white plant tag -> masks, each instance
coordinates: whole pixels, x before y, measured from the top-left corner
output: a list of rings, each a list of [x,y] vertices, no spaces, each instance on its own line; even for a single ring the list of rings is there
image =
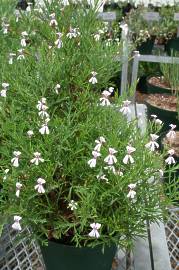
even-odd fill
[[[143,14],[143,18],[147,21],[159,21],[160,20],[160,16],[158,12],[147,12]]]
[[[174,19],[175,21],[179,21],[179,13],[174,13]]]
[[[116,19],[116,12],[102,12],[98,14],[98,18],[99,18],[104,21],[109,22],[115,21]]]

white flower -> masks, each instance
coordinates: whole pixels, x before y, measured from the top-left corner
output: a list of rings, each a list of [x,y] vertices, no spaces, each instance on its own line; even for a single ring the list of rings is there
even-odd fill
[[[22,47],[26,47],[27,46],[26,39],[27,35],[28,37],[28,33],[25,31],[21,33],[22,38],[21,39],[21,45]]]
[[[100,34],[98,33],[94,35],[94,39],[97,41],[101,40],[100,39]]]
[[[89,234],[90,238],[91,237],[99,238],[100,236],[99,232],[97,231],[101,228],[101,224],[97,223],[92,223],[91,225],[90,223],[90,228],[91,226],[92,230]]]
[[[6,23],[2,23],[2,26],[3,34],[7,34],[9,30],[9,24]]]
[[[91,84],[95,84],[98,83],[97,78],[96,77],[97,73],[93,71],[92,73],[91,71],[92,76],[89,80],[89,81]]]
[[[151,140],[151,141],[144,146],[149,149],[151,150],[149,151],[155,151],[156,148],[159,148],[159,144],[155,141],[160,137],[158,135],[154,134],[150,134]]]
[[[155,122],[156,124],[161,125],[164,123],[159,119],[156,119]]]
[[[130,114],[131,112],[131,108],[130,110],[129,106],[131,103],[131,101],[125,100],[127,101],[123,101],[123,106],[120,110],[120,112],[124,115]]]
[[[41,111],[37,114],[43,119],[44,118],[48,118],[49,116],[49,115],[46,111],[46,109]],[[48,107],[47,106],[47,108],[48,108]]]
[[[117,162],[117,159],[114,154],[118,153],[117,152],[115,149],[111,148],[109,148],[109,154],[104,160],[104,162],[108,164],[108,165],[112,165]]]
[[[108,172],[112,172],[114,175],[119,176],[123,176],[123,172],[120,170],[116,170],[114,166],[110,165],[112,166],[107,166],[103,168],[106,170],[108,170]]]
[[[160,169],[159,172],[160,177],[162,178],[164,175],[164,171]]]
[[[114,173],[112,174],[116,174],[116,170],[114,166],[110,165],[112,166],[108,166],[104,167],[105,170],[109,170],[107,171]]]
[[[169,157],[164,161],[169,165],[171,165],[176,163],[175,158],[174,160],[173,156],[175,153],[176,152],[172,149],[168,151]]]
[[[124,164],[133,163],[134,163],[134,160],[132,156],[131,155],[132,153],[136,151],[137,150],[133,147],[129,146],[126,147],[127,153],[128,154],[124,157],[123,162]]]
[[[68,205],[68,209],[69,207],[72,211],[77,209],[77,204],[78,206],[77,202],[76,202],[73,200],[72,199]]]
[[[92,168],[96,167],[97,158],[102,155],[100,153],[96,151],[92,151],[93,159],[92,159],[88,161],[88,166],[89,164],[90,168]]]
[[[62,38],[63,34],[59,32],[57,33],[58,39],[55,41],[55,45],[58,47],[56,48],[60,48],[59,49],[63,47],[63,45]]]
[[[114,91],[114,87],[109,87],[108,91],[112,94]]]
[[[176,127],[176,125],[171,124],[168,126],[170,126],[173,131]]]
[[[73,38],[77,38],[75,37],[80,36],[80,32],[78,31],[79,29],[78,28],[74,28],[74,29],[70,27],[70,29],[69,34],[68,32],[66,36],[71,39]]]
[[[20,17],[20,15],[21,15],[19,10],[15,10],[14,15],[15,13],[16,18],[16,22],[18,22]]]
[[[48,136],[50,132],[47,124],[45,124],[47,123],[43,124],[41,128],[40,127],[39,132],[43,135],[47,134]]]
[[[28,130],[30,131],[27,131],[27,135],[30,139],[34,134],[35,133],[31,130]]]
[[[59,94],[59,91],[61,87],[60,83],[59,85],[58,83],[55,87],[55,93],[58,94]]]
[[[109,181],[106,177],[106,175],[97,175],[97,179],[99,180],[103,180],[106,181],[107,184]]]
[[[50,118],[46,118],[45,120],[44,118],[44,124],[42,124],[42,126],[39,130],[39,131],[42,135],[47,134],[47,136],[50,132],[48,127],[48,123],[50,120]]]
[[[20,216],[14,216],[14,224],[13,222],[12,227],[14,230],[21,231],[22,229],[19,221],[22,219]]]
[[[20,49],[18,50],[19,54],[17,58],[17,60],[21,60],[25,59],[24,53],[24,49]]]
[[[0,96],[2,97],[6,97],[7,95],[7,91],[8,90],[4,89],[0,91]]]
[[[157,115],[152,114],[151,117],[155,119],[157,119]]]
[[[55,13],[53,13],[49,15],[51,19],[49,25],[51,26],[55,26],[55,28],[58,24],[55,17]]]
[[[16,197],[19,197],[20,193],[20,192],[22,185],[21,183],[17,182],[16,185]]]
[[[46,110],[49,108],[46,106],[46,98],[41,97],[43,98],[39,99],[41,100],[39,101],[38,102],[37,106],[36,106],[39,111]]]
[[[100,105],[103,106],[109,106],[111,104],[109,100],[110,99],[108,99],[112,92],[105,90],[102,92],[102,98],[100,98],[100,103],[101,101]],[[110,89],[111,91],[112,86]]]
[[[134,199],[134,198],[136,194],[136,193],[133,189],[137,188],[136,187],[136,184],[130,184],[127,186],[131,189],[130,190],[127,196],[129,198]]]
[[[35,166],[39,165],[39,162],[42,162],[43,164],[44,160],[44,159],[41,158],[41,153],[37,152],[34,153],[35,158],[34,158],[30,161],[31,163],[37,165]]]
[[[9,85],[8,83],[2,83],[2,87],[4,88],[0,91],[0,96],[2,97],[6,97],[7,96],[7,92]]]
[[[9,53],[9,64],[13,64],[14,57],[17,55],[14,53]]]
[[[174,130],[176,127],[176,125],[170,124],[169,127],[170,125],[171,129],[167,134],[166,137],[170,140],[174,140],[176,137],[176,132]]]
[[[28,2],[28,5],[26,9],[26,12],[31,12],[32,8],[32,5],[34,5],[30,2]]]
[[[5,89],[7,89],[9,87],[9,83],[2,83],[2,87]]]
[[[26,40],[27,39],[23,38],[21,40],[21,45],[22,47],[26,47],[27,43],[26,45]]]
[[[100,103],[101,101],[100,105],[104,107],[105,106],[110,106],[111,104],[109,100],[108,99],[108,98],[103,97],[101,98],[100,99]]]
[[[46,182],[44,179],[40,178],[38,178],[37,181],[37,185],[34,187],[36,191],[37,189],[38,193],[45,193],[45,188],[44,190],[43,184],[47,183]]]
[[[95,140],[96,145],[97,144],[94,149],[94,151],[100,152],[102,144],[106,142],[105,138],[101,136],[98,140]]]
[[[9,169],[7,169],[3,172],[5,172],[6,175],[9,171]]]
[[[21,152],[19,151],[15,151],[13,152],[14,158],[11,159],[11,162],[14,167],[19,167],[19,158],[21,154]]]
[[[7,179],[7,175],[9,171],[9,169],[5,169],[4,174],[5,174],[3,178],[3,182],[4,181]]]
[[[157,115],[153,114],[151,116],[153,119],[154,123],[159,124],[157,125],[162,125],[163,122],[159,119],[158,120]]]

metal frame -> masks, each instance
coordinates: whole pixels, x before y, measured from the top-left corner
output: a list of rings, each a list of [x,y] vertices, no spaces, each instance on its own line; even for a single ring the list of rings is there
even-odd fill
[[[179,57],[162,56],[148,55],[141,55],[140,56],[139,51],[134,51],[133,62],[132,71],[132,75],[131,84],[135,83],[137,80],[139,64],[139,62],[145,62],[160,63],[177,64],[179,64]]]

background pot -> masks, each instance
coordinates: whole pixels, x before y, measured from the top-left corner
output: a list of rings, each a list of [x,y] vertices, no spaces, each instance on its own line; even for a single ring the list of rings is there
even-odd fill
[[[142,93],[147,93],[147,86],[146,79],[147,81],[147,76],[144,75],[140,77],[136,88],[138,88],[136,89]]]
[[[152,52],[154,45],[155,38],[150,38],[152,39],[149,39],[141,44],[141,45],[137,47],[137,51],[138,50],[140,54],[144,55],[148,55],[152,54]]]
[[[42,252],[46,267],[47,270],[111,270],[112,262],[116,252],[116,246],[108,247],[104,248],[104,254],[101,247],[89,248],[88,247],[82,248],[75,248],[77,247],[63,245],[55,242],[49,241],[49,245],[46,247],[41,247]]]
[[[151,115],[157,115],[157,119],[158,118],[163,121],[163,126],[160,132],[160,134],[169,130],[169,125],[172,124],[176,125],[178,127],[175,129],[179,130],[179,126],[178,113],[174,111],[171,111],[160,108],[150,104],[147,100],[146,102],[147,110],[147,118],[150,119],[151,119]]]
[[[171,56],[173,50],[173,53],[179,52],[179,38],[172,38],[171,40],[170,38],[166,44],[165,49],[168,55]]]
[[[172,93],[172,91],[168,88],[161,87],[156,85],[152,84],[149,82],[150,78],[154,77],[156,76],[150,76],[146,78],[148,79],[146,81],[147,89],[147,93],[152,94],[157,94],[155,93],[163,94],[167,94],[171,95]]]

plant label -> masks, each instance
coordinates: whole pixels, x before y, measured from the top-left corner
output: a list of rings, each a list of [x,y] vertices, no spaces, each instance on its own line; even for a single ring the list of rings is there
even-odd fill
[[[175,21],[179,21],[179,13],[174,13],[174,19]]]
[[[116,12],[102,12],[98,14],[98,18],[99,18],[104,21],[109,22],[115,21],[116,19]]]
[[[147,12],[143,14],[143,17],[145,20],[150,22],[151,21],[159,21],[160,20],[160,16],[158,12]]]

